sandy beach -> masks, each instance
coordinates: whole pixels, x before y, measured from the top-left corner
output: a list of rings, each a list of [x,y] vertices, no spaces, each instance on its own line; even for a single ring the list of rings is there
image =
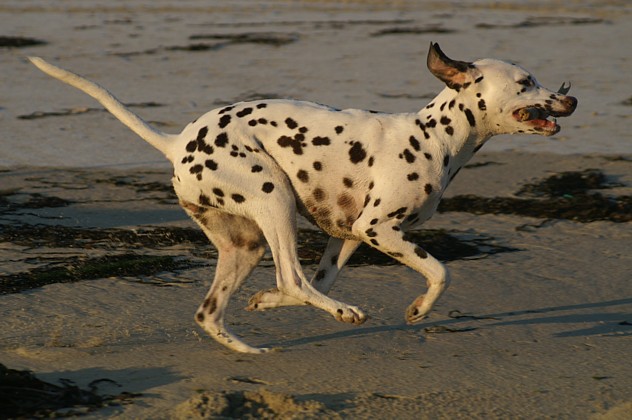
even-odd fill
[[[135,2],[129,6],[107,1],[24,2],[8,0],[1,4],[0,152],[0,364],[10,369],[32,371],[37,379],[67,390],[77,388],[102,399],[70,407],[42,408],[40,414],[83,414],[85,418],[369,418],[440,419],[632,418],[632,289],[631,285],[632,195],[631,91],[625,89],[632,66],[621,41],[632,36],[631,8],[625,1],[465,2],[400,1],[388,6],[379,1]],[[274,267],[269,254],[232,300],[226,320],[249,343],[278,349],[261,357],[234,353],[217,344],[196,326],[192,316],[209,288],[217,253],[180,208],[170,185],[171,170],[165,160],[86,96],[42,74],[28,63],[24,56],[38,55],[101,83],[159,129],[174,133],[207,110],[243,99],[296,98],[345,107],[405,112],[420,110],[443,86],[424,67],[429,41],[437,41],[451,57],[466,60],[487,57],[511,59],[532,71],[544,85],[554,89],[569,80],[580,105],[574,115],[559,121],[563,129],[556,137],[504,136],[492,139],[461,172],[445,195],[439,212],[414,236],[429,252],[446,262],[454,281],[426,321],[412,327],[404,322],[404,309],[425,287],[419,274],[363,246],[342,274],[331,296],[363,308],[371,318],[361,326],[344,325],[314,308],[286,308],[263,312],[244,312],[249,296],[274,284]],[[307,274],[314,270],[327,238],[301,220],[299,256]],[[0,384],[0,419],[33,406],[28,389],[14,395],[6,376]]]

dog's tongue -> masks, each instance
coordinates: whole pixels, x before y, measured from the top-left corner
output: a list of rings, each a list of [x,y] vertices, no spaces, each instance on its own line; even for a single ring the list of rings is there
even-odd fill
[[[534,119],[536,120],[532,120],[528,121],[533,125],[538,127],[547,128],[554,128],[556,125],[556,123],[552,121],[545,119]]]

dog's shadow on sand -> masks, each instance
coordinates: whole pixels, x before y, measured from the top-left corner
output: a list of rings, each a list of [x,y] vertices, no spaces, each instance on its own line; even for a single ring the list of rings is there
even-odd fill
[[[400,324],[376,326],[369,326],[313,336],[270,343],[265,346],[287,348],[308,344],[395,331],[423,331],[427,334],[465,332],[485,328],[493,328],[501,326],[511,326],[545,324],[558,324],[562,330],[569,326],[581,328],[555,332],[552,337],[606,336],[611,337],[632,336],[632,298],[625,298],[616,300],[551,307],[477,315],[471,314],[464,314],[457,310],[450,311],[450,318],[433,322],[426,322],[414,325]],[[606,312],[601,309],[627,305],[627,311],[613,312]],[[571,313],[559,314],[555,313],[567,311]]]

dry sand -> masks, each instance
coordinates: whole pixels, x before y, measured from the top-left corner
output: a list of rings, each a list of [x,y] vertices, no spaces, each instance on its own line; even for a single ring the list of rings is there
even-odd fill
[[[212,248],[199,240],[168,188],[170,171],[157,154],[104,113],[85,108],[97,106],[87,98],[31,69],[22,55],[42,55],[101,82],[165,130],[175,132],[186,123],[217,104],[260,95],[302,98],[335,105],[401,111],[420,109],[441,86],[424,70],[423,59],[429,41],[439,41],[448,54],[460,59],[490,56],[519,60],[550,88],[570,79],[581,106],[555,139],[516,136],[492,140],[452,184],[446,198],[467,194],[508,199],[547,199],[515,195],[521,188],[563,172],[596,169],[606,175],[603,185],[590,186],[588,193],[619,199],[619,220],[629,214],[632,177],[629,93],[630,54],[621,50],[621,40],[630,39],[630,6],[625,2],[493,2],[400,2],[387,8],[380,2],[201,2],[138,2],[130,6],[106,2],[4,1],[0,7],[2,34],[47,40],[46,45],[0,51],[2,57],[0,187],[0,286],[24,276],[24,281],[68,266],[89,280],[61,283],[0,295],[0,363],[15,369],[30,369],[49,383],[68,378],[86,390],[92,382],[100,394],[140,393],[130,403],[89,412],[89,418],[202,418],[206,416],[289,418],[632,418],[632,289],[630,285],[632,224],[605,220],[588,222],[540,215],[508,214],[499,208],[486,215],[452,211],[437,214],[424,228],[444,231],[475,254],[445,253],[454,281],[428,320],[414,327],[403,324],[404,308],[424,289],[421,276],[400,265],[358,263],[346,269],[332,294],[365,309],[372,318],[361,327],[346,326],[311,308],[288,308],[262,313],[243,312],[248,296],[274,283],[274,271],[268,258],[234,298],[227,320],[249,343],[278,347],[280,351],[258,357],[229,352],[207,337],[193,323],[193,313],[208,287],[214,264]],[[107,275],[109,264],[92,276],[83,262],[103,262],[105,257],[145,256],[148,267],[167,261],[167,268],[143,275]],[[222,39],[189,39],[193,35],[242,34],[265,33],[244,43]],[[316,246],[303,248],[305,270],[311,272]],[[555,204],[588,196],[580,190],[556,196]],[[196,43],[205,43],[207,51],[189,51]]]

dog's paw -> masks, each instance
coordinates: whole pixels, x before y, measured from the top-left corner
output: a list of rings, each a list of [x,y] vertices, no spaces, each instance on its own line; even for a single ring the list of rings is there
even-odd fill
[[[359,325],[365,322],[369,317],[361,310],[357,307],[351,306],[346,306],[346,307],[338,309],[335,315],[336,320],[341,322],[354,324]]]
[[[428,305],[424,305],[424,296],[422,295],[416,299],[412,304],[408,306],[405,313],[405,317],[407,324],[413,324],[417,323],[426,318],[431,309]]]
[[[248,305],[245,309],[248,311],[263,311],[269,309],[285,306],[293,306],[304,305],[304,303],[294,298],[284,294],[275,288],[275,289],[262,290],[258,292],[249,299]]]

